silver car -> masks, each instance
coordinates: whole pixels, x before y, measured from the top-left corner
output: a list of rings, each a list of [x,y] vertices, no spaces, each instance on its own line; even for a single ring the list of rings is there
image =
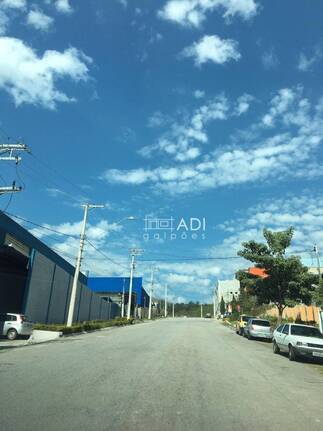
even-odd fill
[[[253,338],[258,338],[265,339],[269,341],[271,341],[273,336],[271,327],[269,321],[264,319],[253,318],[248,320],[248,322],[244,329],[244,336],[248,338],[249,340]]]
[[[30,336],[32,333],[33,327],[32,323],[27,320],[25,316],[21,314],[9,313],[0,313],[0,336],[6,336],[9,340],[13,340],[20,336]]]

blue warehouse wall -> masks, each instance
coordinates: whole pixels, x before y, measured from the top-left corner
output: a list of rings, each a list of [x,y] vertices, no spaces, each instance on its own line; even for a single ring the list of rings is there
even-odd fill
[[[67,319],[68,307],[70,299],[74,270],[73,266],[22,227],[0,211],[0,302],[8,296],[8,290],[3,287],[10,285],[10,292],[13,297],[18,289],[23,296],[19,310],[2,310],[8,312],[12,311],[25,313],[32,321],[42,323],[65,323]],[[73,321],[95,320],[109,317],[113,318],[120,315],[120,307],[116,304],[111,305],[94,294],[87,286],[87,277],[80,273]],[[23,261],[25,275],[23,281],[14,274],[1,272],[1,261],[3,266],[8,265],[8,260],[17,260],[21,267]],[[5,237],[9,234],[29,251],[25,258],[20,254],[19,250],[9,246]]]

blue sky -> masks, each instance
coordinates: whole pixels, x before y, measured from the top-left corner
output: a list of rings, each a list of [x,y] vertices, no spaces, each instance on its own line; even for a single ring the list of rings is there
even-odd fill
[[[147,284],[152,259],[159,268],[157,290],[159,294],[167,282],[173,300],[209,300],[216,278],[225,279],[233,277],[235,270],[248,265],[240,260],[223,258],[235,256],[241,242],[250,239],[261,239],[262,228],[282,229],[293,224],[296,229],[292,250],[301,253],[305,263],[312,265],[310,252],[315,242],[323,249],[322,149],[323,127],[322,70],[323,56],[322,5],[318,2],[299,1],[223,0],[46,0],[42,1],[2,0],[0,6],[0,131],[2,140],[22,138],[32,151],[31,155],[23,153],[19,166],[1,162],[1,183],[10,185],[13,179],[26,187],[18,195],[1,197],[1,209],[74,236],[79,233],[82,216],[81,204],[87,201],[106,204],[105,210],[92,210],[89,220],[88,239],[115,262],[108,261],[88,244],[82,269],[98,275],[127,275],[129,246],[141,247],[145,250],[138,260],[137,273],[143,274]],[[173,218],[175,228],[183,217],[188,225],[190,218],[206,219],[206,231],[188,231],[186,240],[179,237],[184,228],[178,230],[176,239],[170,239],[168,230],[159,230],[160,239],[143,237],[146,216],[160,220]],[[77,251],[78,239],[59,236],[24,224],[72,262]],[[137,217],[136,221],[117,222],[131,215]],[[207,257],[222,258],[211,260],[192,260]]]

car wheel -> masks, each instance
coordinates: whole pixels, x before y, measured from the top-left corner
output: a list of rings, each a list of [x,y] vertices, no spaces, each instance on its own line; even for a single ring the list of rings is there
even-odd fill
[[[273,353],[275,354],[279,354],[280,352],[280,350],[276,342],[277,341],[273,341]]]
[[[14,329],[9,329],[7,333],[7,339],[11,340],[15,340],[17,338],[18,334],[16,330]]]
[[[249,332],[247,338],[249,339],[247,340],[252,340],[253,338],[250,334]]]
[[[294,349],[291,345],[289,345],[289,349],[288,356],[290,361],[296,361],[297,357]]]

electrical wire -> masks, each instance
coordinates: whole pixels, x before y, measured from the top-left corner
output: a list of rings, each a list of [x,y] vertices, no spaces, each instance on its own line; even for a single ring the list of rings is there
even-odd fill
[[[58,176],[62,178],[65,182],[69,184],[76,189],[82,194],[86,193],[85,192],[81,187],[72,181],[59,171],[51,166],[46,162],[41,159],[37,156],[33,153],[30,153],[31,157],[35,159],[37,161],[47,169],[55,174],[56,178]]]
[[[117,262],[108,256],[103,252],[95,246],[88,240],[86,240],[87,243],[99,253],[103,256],[108,260],[117,265],[125,269],[129,269],[126,266],[121,264],[122,263]]]
[[[3,211],[5,214],[9,216],[25,222],[38,227],[47,231],[53,232],[57,234],[58,235],[60,235],[72,238],[79,238],[79,235],[73,235],[69,234],[59,231],[56,230],[40,224],[36,223],[24,218],[8,212],[7,211]]]

